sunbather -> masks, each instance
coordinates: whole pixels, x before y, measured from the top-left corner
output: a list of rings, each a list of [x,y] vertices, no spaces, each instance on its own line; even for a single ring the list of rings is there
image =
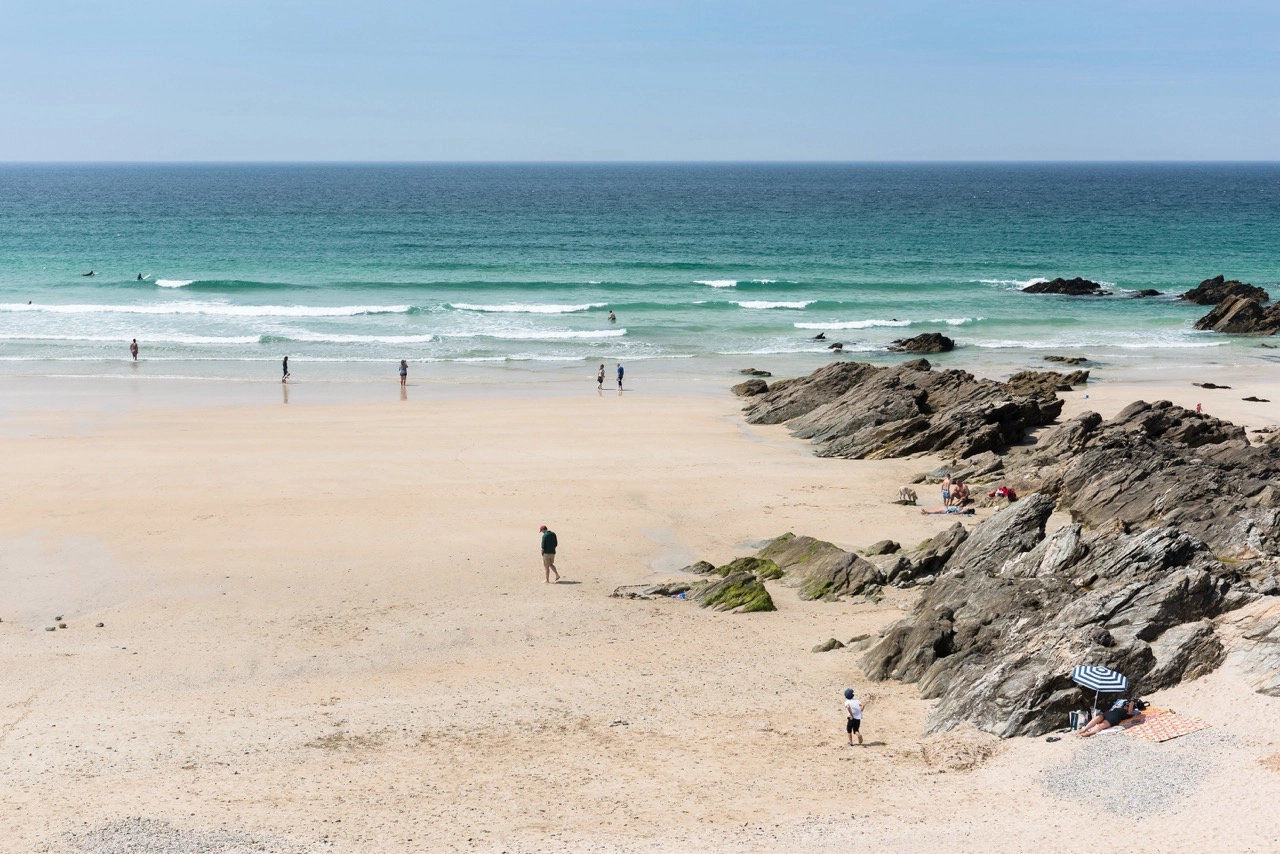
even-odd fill
[[[935,510],[921,509],[922,515],[935,515],[954,514],[975,515],[975,508],[964,508],[952,505],[940,508]]]
[[[1146,707],[1146,703],[1136,698],[1132,699],[1122,699],[1115,701],[1109,710],[1094,717],[1078,734],[1082,737],[1089,737],[1112,727],[1116,726],[1140,713]]]

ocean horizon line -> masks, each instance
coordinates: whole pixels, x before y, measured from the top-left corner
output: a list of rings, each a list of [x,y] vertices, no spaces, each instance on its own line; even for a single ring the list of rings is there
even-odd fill
[[[769,160],[655,159],[651,160],[550,158],[534,160],[509,159],[495,160],[428,160],[261,159],[72,160],[0,160],[0,167],[31,166],[271,166],[344,166],[348,167],[413,166],[693,166],[699,167],[716,166],[982,166],[1196,166],[1278,166],[1280,160],[1234,159],[1189,160],[1185,159],[906,159],[835,160],[825,159]]]

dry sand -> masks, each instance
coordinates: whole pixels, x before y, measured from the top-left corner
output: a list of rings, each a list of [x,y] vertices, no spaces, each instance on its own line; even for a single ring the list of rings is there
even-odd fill
[[[1202,755],[1158,809],[1128,810],[1054,792],[1049,782],[1091,742],[1017,739],[993,746],[971,732],[922,748],[927,707],[911,685],[866,683],[851,651],[810,654],[813,644],[881,629],[915,601],[912,591],[890,591],[883,602],[804,603],[775,585],[776,614],[707,613],[688,602],[611,600],[613,587],[665,578],[700,557],[721,563],[788,529],[857,548],[886,537],[911,545],[954,522],[888,503],[931,459],[861,462],[816,459],[780,427],[747,427],[727,394],[598,396],[590,395],[321,405],[128,408],[110,412],[11,410],[0,430],[5,476],[0,535],[0,851],[345,851],[817,851],[860,842],[886,850],[1072,851],[1122,842],[1160,851],[1268,851],[1280,848],[1277,702],[1245,691],[1229,669],[1156,698],[1160,704],[1213,720],[1213,751],[1196,750],[1196,734],[1156,748]],[[865,749],[844,747],[840,690],[851,684],[866,698]],[[562,585],[543,585],[536,530],[544,522],[560,534]],[[1069,406],[1112,413],[1137,395],[1101,385]],[[1133,786],[1163,786],[1134,767]],[[59,615],[69,628],[46,633]]]

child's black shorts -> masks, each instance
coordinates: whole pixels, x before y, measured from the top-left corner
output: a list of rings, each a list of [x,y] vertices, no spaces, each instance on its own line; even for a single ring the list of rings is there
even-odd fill
[[[851,734],[859,732],[861,720],[859,719],[849,718],[847,721],[846,731]]]

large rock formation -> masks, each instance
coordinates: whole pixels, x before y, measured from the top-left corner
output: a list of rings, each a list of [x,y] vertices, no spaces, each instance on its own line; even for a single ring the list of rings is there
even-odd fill
[[[1067,525],[1045,538],[1044,526],[1055,505],[1050,495],[1037,495],[1011,505],[977,527],[954,554],[908,618],[891,627],[862,660],[868,677],[918,683],[923,697],[939,700],[930,717],[930,731],[949,729],[965,721],[1001,736],[1038,734],[1063,726],[1069,710],[1082,705],[1081,691],[1069,681],[1070,670],[1081,662],[1108,666],[1126,674],[1140,692],[1151,692],[1214,669],[1226,653],[1209,620],[1256,597],[1238,583],[1232,570],[1213,557],[1207,546],[1173,527],[1160,527],[1139,533],[1114,535]]]
[[[1154,403],[1137,401],[1105,423],[1096,413],[1086,412],[1046,433],[1030,454],[1005,462],[1057,495],[1058,505],[1088,527],[1116,526],[1149,528],[1173,524],[1211,547],[1216,554],[1242,563],[1237,571],[1251,572],[1253,560],[1280,554],[1280,445],[1251,445],[1242,427],[1162,401]]]
[[[1200,305],[1217,305],[1229,297],[1239,296],[1264,302],[1269,301],[1269,294],[1262,288],[1235,280],[1225,280],[1225,276],[1219,275],[1213,278],[1202,281],[1198,286],[1187,291],[1180,295],[1180,299]]]
[[[1017,389],[991,380],[980,380],[960,370],[933,371],[928,361],[920,358],[894,367],[879,367],[864,363],[834,363],[805,377],[775,382],[767,393],[753,399],[745,408],[748,422],[771,424],[786,422],[794,434],[815,443],[817,455],[853,458],[898,457],[920,452],[939,452],[964,458],[987,450],[1001,450],[1023,439],[1029,429],[1049,424],[1057,418],[1063,404],[1047,386],[1062,387],[1063,375],[1050,372],[1051,381],[1031,382],[1034,372],[1026,372]]]
[[[921,334],[910,338],[894,340],[888,349],[892,352],[902,352],[932,354],[950,352],[955,348],[955,340],[936,332]]]
[[[1280,305],[1263,305],[1258,299],[1241,296],[1229,296],[1196,322],[1194,327],[1201,330],[1230,333],[1273,334],[1280,329]]]
[[[1078,277],[1070,279],[1065,279],[1060,277],[1049,281],[1032,284],[1022,289],[1024,293],[1037,294],[1053,294],[1079,296],[1101,296],[1110,295],[1110,291],[1105,291],[1100,283]]]

